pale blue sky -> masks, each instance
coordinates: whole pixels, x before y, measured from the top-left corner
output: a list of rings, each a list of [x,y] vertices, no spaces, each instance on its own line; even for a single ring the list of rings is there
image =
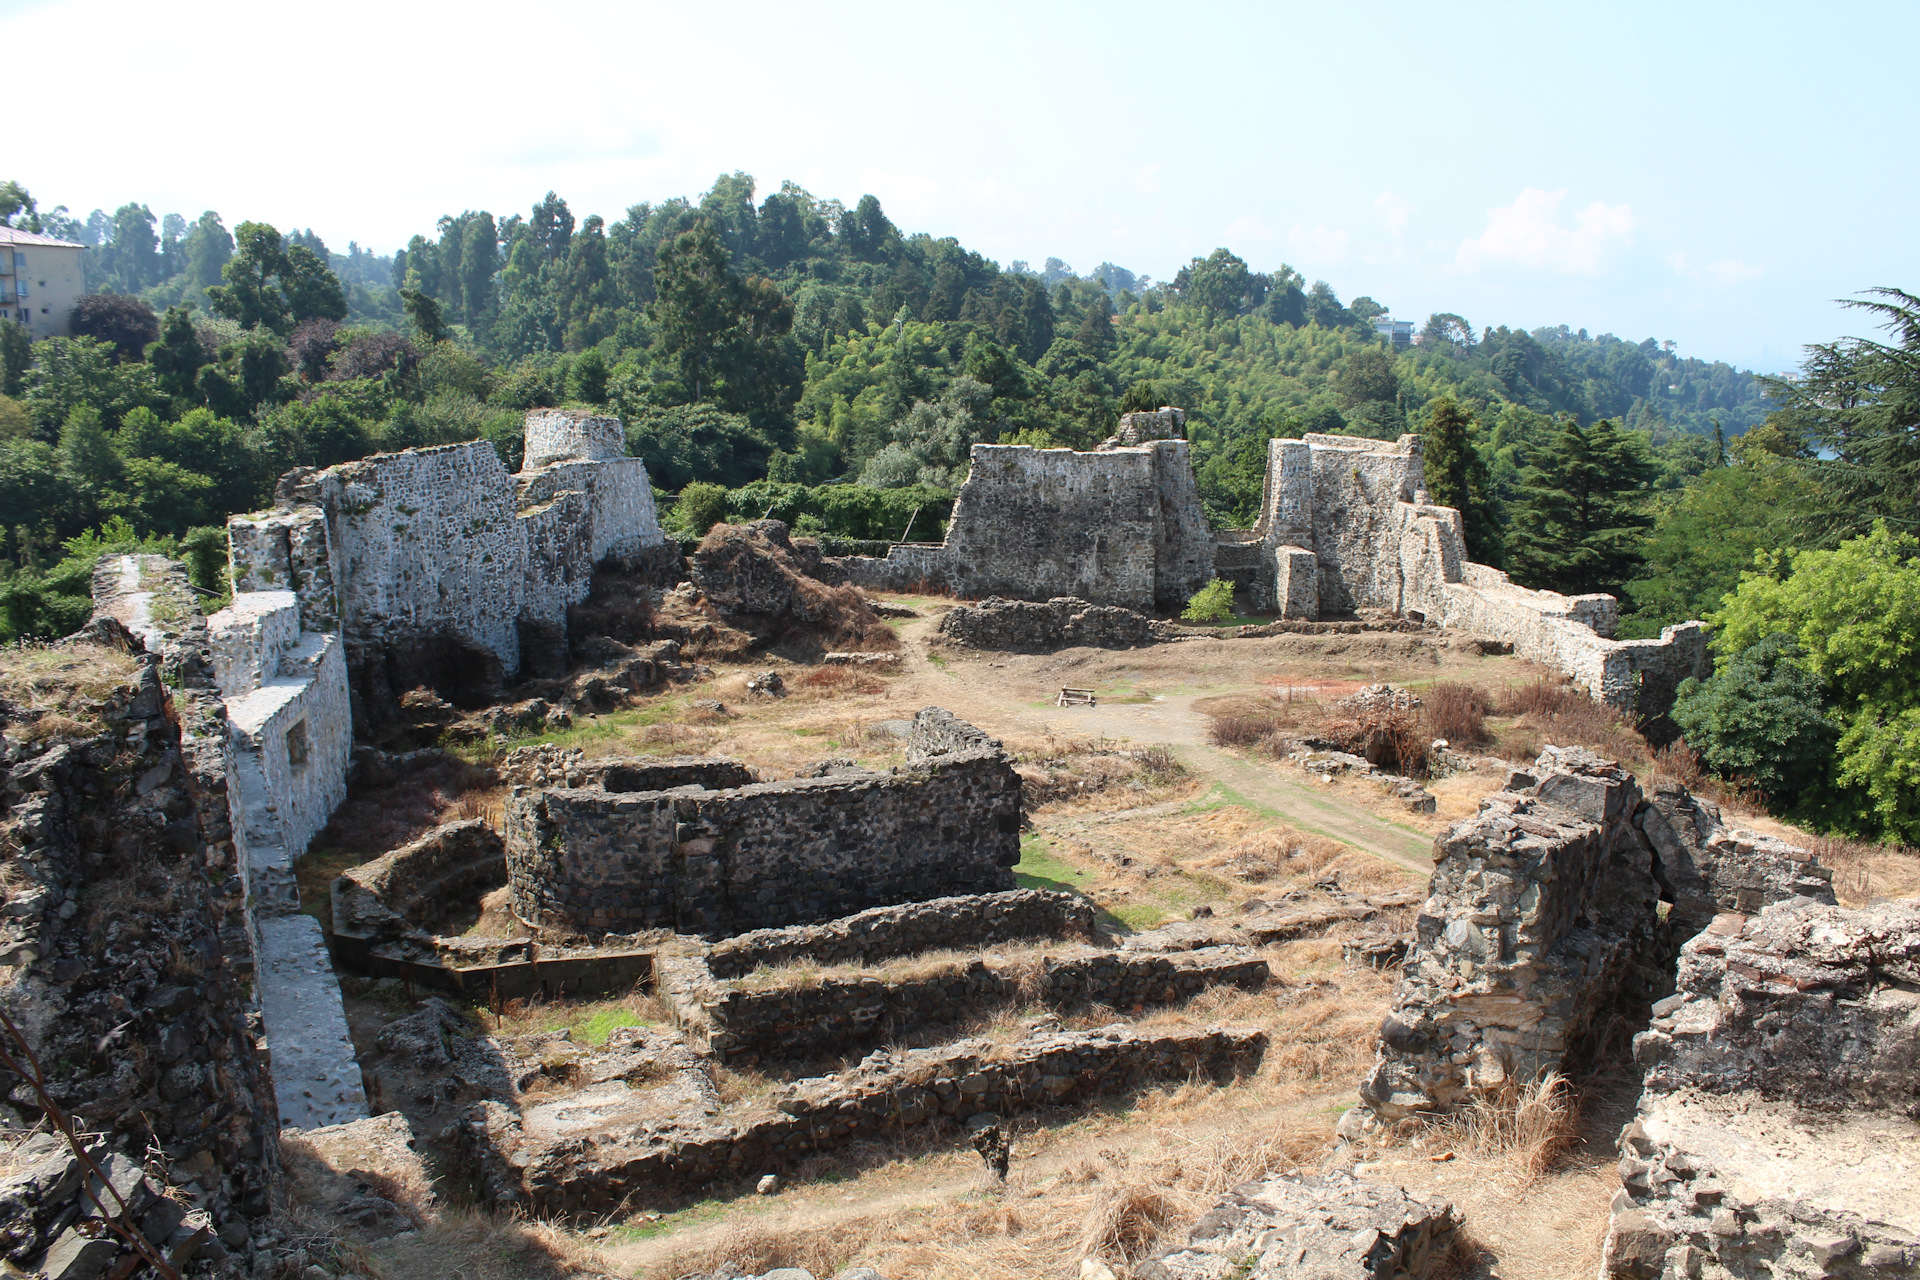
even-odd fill
[[[339,249],[351,238],[388,252],[448,211],[520,212],[552,187],[581,215],[704,190],[718,172],[746,169],[766,192],[787,178],[849,203],[870,190],[903,229],[953,236],[1003,263],[1059,256],[1083,272],[1105,259],[1161,279],[1222,244],[1265,271],[1284,261],[1349,297],[1368,293],[1407,319],[1454,310],[1476,325],[1559,323],[1678,342],[1683,352],[1768,369],[1792,367],[1802,344],[1864,329],[1831,299],[1879,284],[1920,288],[1913,213],[1920,176],[1904,79],[1920,40],[1920,4],[828,4],[258,4],[0,3],[0,47],[37,82],[0,165],[42,199],[85,211],[136,200],[165,211],[312,226]]]

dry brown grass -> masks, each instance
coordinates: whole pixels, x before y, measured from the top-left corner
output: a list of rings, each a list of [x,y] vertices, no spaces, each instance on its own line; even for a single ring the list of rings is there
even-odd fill
[[[1508,1087],[1496,1095],[1482,1097],[1437,1124],[1435,1138],[1441,1150],[1497,1166],[1517,1190],[1527,1187],[1560,1168],[1580,1139],[1580,1111],[1566,1079],[1557,1072],[1550,1072],[1529,1084]]]
[[[819,666],[811,669],[789,682],[791,688],[801,695],[814,700],[821,700],[854,695],[869,695],[883,693],[886,687],[880,679],[869,671],[857,667],[839,666]]]
[[[1422,694],[1426,731],[1431,737],[1442,738],[1455,745],[1480,745],[1490,741],[1485,722],[1486,715],[1493,709],[1493,697],[1482,687],[1454,681],[1442,681],[1429,686]]]
[[[381,1246],[373,1269],[360,1272],[380,1280],[560,1280],[584,1280],[611,1275],[612,1270],[600,1253],[578,1234],[550,1223],[462,1208],[445,1209],[411,1241]]]
[[[34,742],[58,742],[93,736],[101,731],[99,704],[128,683],[140,668],[136,658],[122,650],[94,643],[54,646],[25,643],[0,649],[0,724],[11,723],[10,736]]]
[[[1633,767],[1652,764],[1652,752],[1645,740],[1617,711],[1595,700],[1582,688],[1563,678],[1542,676],[1529,683],[1507,687],[1496,701],[1494,711],[1500,716],[1514,719],[1493,736],[1498,752],[1510,759],[1531,760],[1547,745],[1584,747]]]
[[[1920,896],[1920,850],[1910,846],[1878,845],[1843,837],[1823,836],[1804,841],[1820,863],[1835,870],[1833,884],[1837,900],[1844,906],[1858,908],[1880,899],[1900,899]]]

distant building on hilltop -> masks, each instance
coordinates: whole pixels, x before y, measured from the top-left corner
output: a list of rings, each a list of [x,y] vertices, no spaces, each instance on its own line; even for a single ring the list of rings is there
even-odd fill
[[[0,315],[27,325],[34,340],[70,335],[69,314],[85,292],[82,269],[83,245],[20,229],[0,226]]]
[[[1413,343],[1414,322],[1395,320],[1390,315],[1382,314],[1373,318],[1371,322],[1376,332],[1388,338],[1395,350],[1405,350]]]

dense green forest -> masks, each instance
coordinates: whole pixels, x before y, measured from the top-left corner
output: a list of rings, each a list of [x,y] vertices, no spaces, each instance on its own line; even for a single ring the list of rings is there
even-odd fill
[[[1722,672],[1682,705],[1690,739],[1722,773],[1766,784],[1781,807],[1819,791],[1831,825],[1920,839],[1920,706],[1906,708],[1910,678],[1860,685],[1859,665],[1912,663],[1911,638],[1837,658],[1831,643],[1861,602],[1781,603],[1834,586],[1863,556],[1885,569],[1882,627],[1912,572],[1920,462],[1920,303],[1895,291],[1866,302],[1894,340],[1846,339],[1815,347],[1798,377],[1772,380],[1644,342],[1563,327],[1523,330],[1432,314],[1412,347],[1396,352],[1371,323],[1388,308],[1281,266],[1263,273],[1221,248],[1157,282],[1107,262],[1082,275],[1057,260],[1003,267],[955,241],[898,229],[871,195],[849,207],[787,184],[757,200],[752,178],[736,172],[702,195],[580,218],[552,192],[524,214],[450,213],[389,258],[351,244],[338,253],[311,231],[153,212],[135,203],[80,219],[0,183],[0,220],[82,242],[90,293],[74,311],[71,338],[32,343],[18,324],[0,325],[0,638],[59,635],[84,619],[91,562],[108,547],[151,546],[186,555],[204,586],[219,593],[223,518],[267,503],[278,474],[399,448],[485,438],[515,467],[526,408],[578,404],[618,413],[682,532],[770,512],[829,538],[937,540],[975,442],[1093,446],[1130,407],[1185,406],[1203,498],[1217,526],[1245,526],[1255,515],[1268,438],[1323,431],[1389,438],[1412,429],[1426,434],[1429,489],[1465,513],[1470,551],[1530,586],[1621,594],[1630,636],[1701,615],[1721,621]],[[1832,774],[1756,760],[1784,742],[1827,742]],[[1742,609],[1799,638],[1762,654]]]

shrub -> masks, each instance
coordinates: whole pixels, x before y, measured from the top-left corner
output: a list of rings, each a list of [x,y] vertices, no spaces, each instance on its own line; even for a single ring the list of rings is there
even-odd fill
[[[1438,682],[1422,695],[1428,728],[1433,736],[1457,744],[1478,744],[1488,740],[1484,717],[1491,709],[1491,701],[1485,689],[1456,682]]]
[[[1210,740],[1217,746],[1250,746],[1258,744],[1279,731],[1283,723],[1278,716],[1257,714],[1234,714],[1214,717],[1209,732]]]
[[[1226,580],[1215,578],[1191,597],[1182,616],[1187,621],[1206,623],[1225,620],[1232,615],[1233,585]]]
[[[1692,679],[1682,682],[1671,714],[1706,767],[1721,778],[1752,785],[1776,808],[1790,807],[1805,791],[1825,777],[1838,730],[1826,713],[1821,684],[1801,663],[1803,652],[1793,636],[1775,632],[1720,663],[1714,674],[1704,683]]]

